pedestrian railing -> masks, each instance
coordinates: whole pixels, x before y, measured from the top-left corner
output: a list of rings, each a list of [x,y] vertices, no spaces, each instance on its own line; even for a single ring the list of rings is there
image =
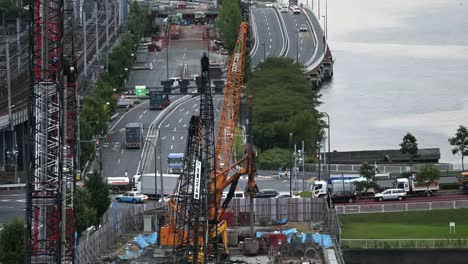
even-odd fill
[[[399,212],[416,211],[438,210],[445,209],[457,209],[468,208],[468,200],[455,200],[453,201],[436,201],[426,202],[404,203],[382,203],[364,204],[342,205],[335,205],[336,212],[339,214],[349,214],[372,213]]]
[[[403,248],[405,249],[410,248],[414,249],[437,248],[468,248],[468,239],[341,239],[341,249],[375,249],[398,248]]]

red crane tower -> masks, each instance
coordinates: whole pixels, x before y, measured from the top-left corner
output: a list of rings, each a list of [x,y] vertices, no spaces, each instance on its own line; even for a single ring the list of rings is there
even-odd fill
[[[76,106],[75,64],[73,57],[73,44],[71,48],[71,59],[67,59],[64,55],[64,28],[69,25],[64,24],[65,9],[64,0],[29,0],[31,21],[30,19],[31,75],[32,79],[29,106],[30,154],[30,170],[27,187],[27,231],[26,245],[27,263],[72,263],[74,259],[74,213],[73,208],[75,187],[75,156]],[[71,35],[74,30],[69,30]]]

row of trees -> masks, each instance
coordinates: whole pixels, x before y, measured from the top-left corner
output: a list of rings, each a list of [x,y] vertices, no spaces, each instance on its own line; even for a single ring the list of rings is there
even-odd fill
[[[464,157],[468,155],[468,129],[466,126],[460,125],[456,132],[454,136],[448,139],[449,144],[453,146],[452,151],[452,155],[459,155],[461,159],[462,163],[462,171],[464,171]],[[418,155],[418,145],[416,137],[410,133],[407,133],[403,138],[402,142],[400,145],[400,151],[404,154],[408,154],[410,157],[410,168],[412,165],[414,160]]]
[[[269,58],[258,64],[247,83],[248,91],[253,97],[253,129],[254,143],[259,150],[258,168],[269,169],[277,169],[285,163],[289,163],[292,144],[304,141],[306,151],[314,152],[317,147],[316,143],[321,139],[322,125],[319,120],[320,116],[316,108],[320,104],[318,94],[311,90],[308,80],[304,78],[302,68],[291,59],[285,58]],[[291,167],[292,163],[287,165]]]
[[[109,120],[112,113],[114,112],[116,100],[114,99],[115,93],[123,87],[124,83],[128,76],[128,70],[133,63],[135,57],[130,55],[136,53],[136,48],[140,39],[143,35],[146,22],[146,10],[142,9],[136,2],[130,2],[130,13],[127,22],[128,33],[121,35],[119,45],[113,48],[109,54],[107,60],[107,72],[101,73],[100,77],[93,92],[85,98],[80,115],[80,137],[83,142],[81,145],[81,164],[87,161],[95,158],[95,144],[89,144],[95,138],[106,134]]]
[[[239,26],[242,20],[242,15],[241,8],[239,0],[227,0],[222,2],[219,14],[216,21],[217,31],[220,37],[224,41],[224,46],[230,54],[234,49],[239,29]]]
[[[76,189],[75,224],[75,231],[79,235],[90,226],[99,226],[99,224],[103,215],[110,206],[110,199],[107,185],[100,175],[96,171],[88,177],[83,188]],[[0,263],[20,264],[24,262],[24,239],[25,235],[24,225],[24,221],[18,218],[16,218],[4,227],[4,228],[0,233]]]

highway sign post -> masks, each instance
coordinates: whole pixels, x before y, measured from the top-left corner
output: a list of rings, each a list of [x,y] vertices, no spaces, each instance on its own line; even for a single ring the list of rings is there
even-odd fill
[[[135,95],[139,97],[142,97],[147,95],[147,90],[146,86],[142,85],[138,85],[136,86],[135,87]]]

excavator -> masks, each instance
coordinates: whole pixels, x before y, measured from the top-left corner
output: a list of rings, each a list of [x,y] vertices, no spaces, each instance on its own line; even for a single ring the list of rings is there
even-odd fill
[[[221,113],[215,143],[214,134],[214,124],[213,103],[209,86],[209,60],[205,54],[201,60],[201,80],[199,85],[200,101],[200,116],[192,116],[189,127],[183,171],[179,178],[174,197],[169,200],[167,217],[168,223],[160,228],[159,234],[160,247],[173,247],[171,263],[219,263],[229,255],[229,249],[227,243],[227,224],[223,216],[234,194],[240,175],[248,175],[248,185],[245,190],[250,196],[251,205],[253,197],[258,190],[254,179],[256,172],[255,157],[252,145],[251,131],[248,131],[248,138],[244,157],[231,165],[234,131],[238,121],[246,58],[246,45],[249,27],[248,22],[241,22],[234,52],[231,58],[226,81]],[[230,185],[227,196],[222,204],[222,192]],[[251,111],[251,97],[248,104]],[[253,217],[250,224],[253,230]],[[248,129],[251,130],[251,124]]]

